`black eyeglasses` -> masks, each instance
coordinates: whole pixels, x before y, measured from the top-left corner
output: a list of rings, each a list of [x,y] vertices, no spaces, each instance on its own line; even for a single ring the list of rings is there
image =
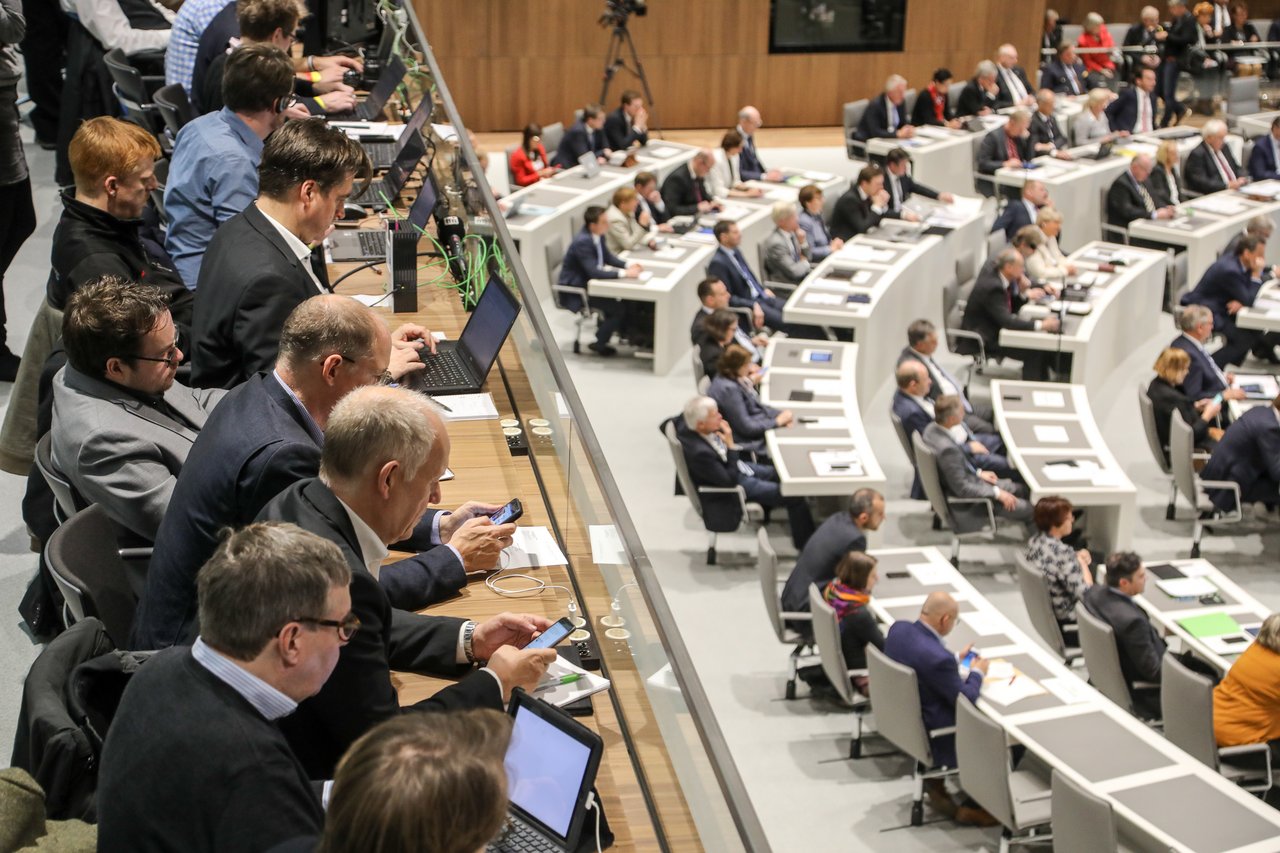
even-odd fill
[[[378,374],[375,383],[381,385],[391,385],[394,381],[393,377],[389,369],[385,369]],[[357,360],[340,353],[340,357],[345,361],[354,364],[360,364]]]
[[[344,643],[349,642],[354,636],[361,626],[361,621],[355,613],[351,612],[341,620],[322,619],[313,617],[296,617],[287,621],[314,625],[322,627],[330,627],[336,629],[340,640]]]
[[[151,357],[139,355],[130,355],[125,357],[134,360],[139,360],[166,364],[170,368],[177,367],[180,362],[179,353],[180,333],[175,329],[175,337],[172,346],[167,350],[165,357]]]

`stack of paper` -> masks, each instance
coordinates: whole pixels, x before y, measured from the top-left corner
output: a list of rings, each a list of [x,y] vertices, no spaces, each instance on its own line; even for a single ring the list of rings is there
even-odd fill
[[[1026,675],[1015,673],[1015,676],[1007,680],[986,678],[983,682],[981,692],[982,698],[1003,706],[1008,706],[1027,698],[1045,694],[1046,690],[1037,682]]]
[[[563,685],[536,687],[532,695],[558,707],[562,707],[578,700],[609,688],[612,684],[609,680],[579,667],[561,657],[557,656],[543,677],[543,682],[551,682],[567,676],[577,675],[579,680]]]
[[[863,475],[864,471],[859,455],[856,451],[812,451],[809,455],[817,476],[859,477]]]
[[[1095,461],[1087,459],[1076,460],[1072,463],[1064,462],[1056,462],[1045,464],[1042,469],[1045,478],[1052,482],[1060,482],[1090,480],[1098,472],[1099,467]]]
[[[444,410],[443,417],[447,420],[452,421],[498,419],[499,414],[494,403],[492,395],[488,393],[478,393],[476,394],[451,395],[444,399],[437,401]]]
[[[1179,599],[1184,598],[1197,599],[1203,596],[1210,596],[1218,591],[1216,586],[1204,577],[1183,577],[1179,578],[1157,579],[1156,586],[1167,595],[1172,598]]]
[[[1280,196],[1280,181],[1271,179],[1251,183],[1245,186],[1242,191],[1251,196],[1257,196],[1266,197],[1274,199]]]
[[[1198,212],[1206,212],[1226,216],[1234,216],[1249,210],[1250,205],[1242,199],[1213,195],[1196,198],[1188,207],[1194,205],[1194,209]]]

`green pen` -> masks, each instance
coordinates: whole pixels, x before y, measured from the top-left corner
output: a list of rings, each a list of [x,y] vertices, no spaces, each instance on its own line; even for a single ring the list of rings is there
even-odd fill
[[[551,688],[562,685],[573,683],[582,679],[584,677],[580,674],[569,674],[557,679],[553,679],[539,683],[535,689],[539,690]]]

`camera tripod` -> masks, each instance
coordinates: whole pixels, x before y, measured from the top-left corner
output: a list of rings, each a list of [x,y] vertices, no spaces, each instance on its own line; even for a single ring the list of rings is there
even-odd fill
[[[639,79],[640,83],[650,115],[650,129],[661,134],[654,118],[654,101],[644,68],[627,25],[625,22],[613,25],[609,46],[606,53],[601,97],[598,103],[608,108],[608,92],[613,79],[619,69],[627,70]],[[629,55],[631,65],[624,56],[624,47]]]

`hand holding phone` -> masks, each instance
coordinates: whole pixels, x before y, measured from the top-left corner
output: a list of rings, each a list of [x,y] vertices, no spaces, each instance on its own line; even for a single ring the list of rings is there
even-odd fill
[[[558,644],[574,630],[573,622],[567,617],[562,617],[534,639],[527,644],[526,648],[550,648]]]
[[[491,523],[498,525],[515,522],[522,516],[523,512],[522,502],[517,498],[512,500],[490,516]]]

